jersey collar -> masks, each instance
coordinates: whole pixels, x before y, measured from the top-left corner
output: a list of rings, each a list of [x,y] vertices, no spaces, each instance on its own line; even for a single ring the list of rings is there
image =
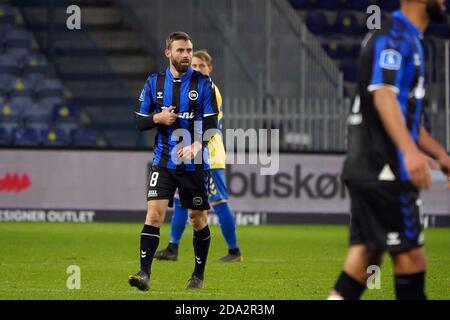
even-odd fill
[[[193,72],[193,70],[190,66],[187,72],[180,78],[177,79],[173,77],[173,76],[170,71],[170,67],[169,66],[166,70],[166,76],[174,82],[178,81],[176,80],[183,82],[191,77],[191,76]]]
[[[407,28],[409,31],[413,33],[413,35],[421,39],[423,38],[423,35],[417,27],[413,24],[411,22],[401,11],[395,11],[392,15],[393,18],[396,19],[400,20]]]

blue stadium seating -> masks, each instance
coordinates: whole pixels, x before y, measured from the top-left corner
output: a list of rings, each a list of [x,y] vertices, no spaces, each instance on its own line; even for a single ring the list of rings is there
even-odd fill
[[[0,104],[0,118],[2,122],[6,119],[14,119],[14,121],[16,121],[21,118],[22,110],[21,106],[18,105],[14,103],[9,102],[5,102]]]
[[[15,105],[21,109],[22,110],[29,107],[33,105],[34,103],[33,99],[31,97],[21,96],[17,96],[10,99],[11,104]]]
[[[24,30],[16,29],[14,29],[6,35],[5,42],[5,46],[8,48],[21,48],[30,49],[31,47],[31,37],[30,33]]]
[[[350,8],[354,10],[356,10],[360,12],[365,12],[367,8],[371,5],[376,3],[376,1],[362,0],[354,0],[350,2],[349,7]]]
[[[5,74],[18,75],[20,70],[18,65],[17,60],[13,55],[5,54],[0,54],[0,72],[1,74]]]
[[[11,25],[15,24],[15,14],[14,10],[11,6],[5,5],[0,4],[0,25],[7,25],[5,24]]]
[[[63,87],[60,81],[56,79],[47,79],[42,82],[38,83],[36,87],[36,92],[37,94],[41,99],[46,98],[55,98],[62,97],[63,89]]]
[[[71,133],[71,139],[72,143],[74,146],[83,147],[94,147],[96,144],[97,137],[94,131],[90,129],[86,128],[80,128],[73,130]]]
[[[392,11],[396,10],[400,7],[400,3],[399,0],[387,0],[389,1],[383,0],[385,1],[378,1],[378,4],[382,10],[387,11]]]
[[[10,90],[10,86],[12,82],[16,79],[14,75],[0,73],[0,96],[4,98],[6,100],[8,93]]]
[[[313,33],[319,35],[323,35],[328,34],[330,27],[330,25],[326,16],[323,12],[319,11],[312,11],[307,13],[306,20],[306,24],[309,30]]]
[[[11,84],[8,94],[9,95],[11,99],[15,97],[22,97],[33,98],[34,94],[34,84],[22,79],[18,78]]]
[[[356,36],[360,34],[361,34],[361,29],[358,21],[355,15],[350,11],[344,11],[339,13],[336,17],[336,19],[334,25],[334,29],[336,33],[344,34],[345,35]]]
[[[58,146],[69,145],[73,143],[77,146],[95,146],[97,138],[96,133],[88,129],[78,130],[80,126],[80,117],[75,107],[71,105],[63,105],[63,99],[64,87],[59,79],[53,78],[54,70],[44,55],[32,48],[33,40],[32,34],[15,23],[20,23],[19,11],[9,5],[0,4],[0,132],[0,144],[5,145],[11,144],[28,146],[41,144]]]
[[[356,81],[357,73],[357,69],[355,61],[352,59],[345,59],[341,61],[340,66],[341,71],[344,73],[344,79],[345,81],[354,82]]]
[[[0,145],[3,146],[9,146],[11,143],[11,137],[10,132],[6,129],[4,127],[0,126]]]
[[[345,46],[335,41],[330,42],[322,45],[322,46],[329,56],[333,59],[342,59],[346,57],[346,53]]]
[[[69,144],[70,140],[67,134],[63,131],[59,129],[45,129],[40,131],[40,141],[42,145],[47,146],[64,146]]]
[[[22,127],[22,128],[13,129],[12,134],[12,141],[13,145],[18,146],[33,146],[38,145],[39,141],[39,138],[37,133],[34,129],[30,128],[26,128]]]
[[[44,55],[35,54],[29,56],[23,67],[23,73],[26,74],[31,74],[35,73],[44,74],[46,73],[48,68],[48,64],[46,59]]]
[[[27,121],[34,122],[48,122],[52,119],[52,115],[53,107],[51,106],[47,106],[38,104],[34,104],[23,110],[23,116]]]
[[[319,2],[319,6],[321,9],[330,10],[336,10],[343,7],[340,7],[340,0],[320,0]]]

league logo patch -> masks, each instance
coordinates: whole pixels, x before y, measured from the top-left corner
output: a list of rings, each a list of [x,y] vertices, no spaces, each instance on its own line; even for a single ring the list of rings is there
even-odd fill
[[[392,49],[386,49],[381,52],[380,61],[379,63],[381,68],[389,70],[399,70],[401,66],[402,59],[402,55],[397,51]]]
[[[145,89],[143,89],[140,95],[139,100],[141,102],[145,101],[144,100],[145,93]]]

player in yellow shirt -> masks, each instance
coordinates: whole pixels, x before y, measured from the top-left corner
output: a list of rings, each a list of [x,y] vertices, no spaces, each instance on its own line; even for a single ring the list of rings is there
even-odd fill
[[[222,233],[226,241],[228,248],[228,254],[218,260],[225,262],[239,262],[244,260],[239,249],[236,233],[236,225],[234,216],[227,202],[228,194],[224,172],[226,164],[226,154],[221,134],[217,134],[210,140],[208,145],[211,177],[210,182],[209,201],[215,212],[218,215]],[[178,246],[185,228],[188,217],[188,210],[181,207],[180,201],[176,196],[174,200],[174,213],[171,224],[171,237],[168,246],[163,250],[156,252],[154,257],[159,260],[169,260],[176,261],[178,257]],[[197,51],[193,55],[191,68],[209,76],[213,69],[212,58],[206,51]],[[219,111],[218,120],[218,128],[222,131],[223,112],[222,98],[218,87],[213,84],[215,92],[217,106]]]

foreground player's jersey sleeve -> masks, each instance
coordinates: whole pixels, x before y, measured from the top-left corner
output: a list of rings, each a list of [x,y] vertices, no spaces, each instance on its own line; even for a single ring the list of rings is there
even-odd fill
[[[151,75],[147,80],[139,98],[140,105],[139,110],[135,113],[141,116],[147,116],[154,112],[155,110],[155,105],[153,101],[153,93],[152,89],[154,86],[155,77]]]
[[[380,35],[375,41],[372,68],[372,77],[368,86],[368,90],[372,92],[382,87],[387,87],[393,90],[399,95],[402,85],[402,81],[408,59],[410,59],[410,49],[407,42],[400,37],[398,39],[394,39],[391,35]]]
[[[219,90],[217,86],[213,84],[213,86],[215,93],[215,97],[219,112],[218,117],[218,125],[219,133],[212,137],[208,144],[210,165],[210,169],[225,169],[226,165],[226,154],[223,141],[221,132],[222,128],[223,116],[223,109],[222,98]]]
[[[203,117],[206,117],[218,114],[219,113],[216,96],[213,83],[212,82],[210,78],[206,78],[203,86],[204,86],[202,91],[203,93]]]

